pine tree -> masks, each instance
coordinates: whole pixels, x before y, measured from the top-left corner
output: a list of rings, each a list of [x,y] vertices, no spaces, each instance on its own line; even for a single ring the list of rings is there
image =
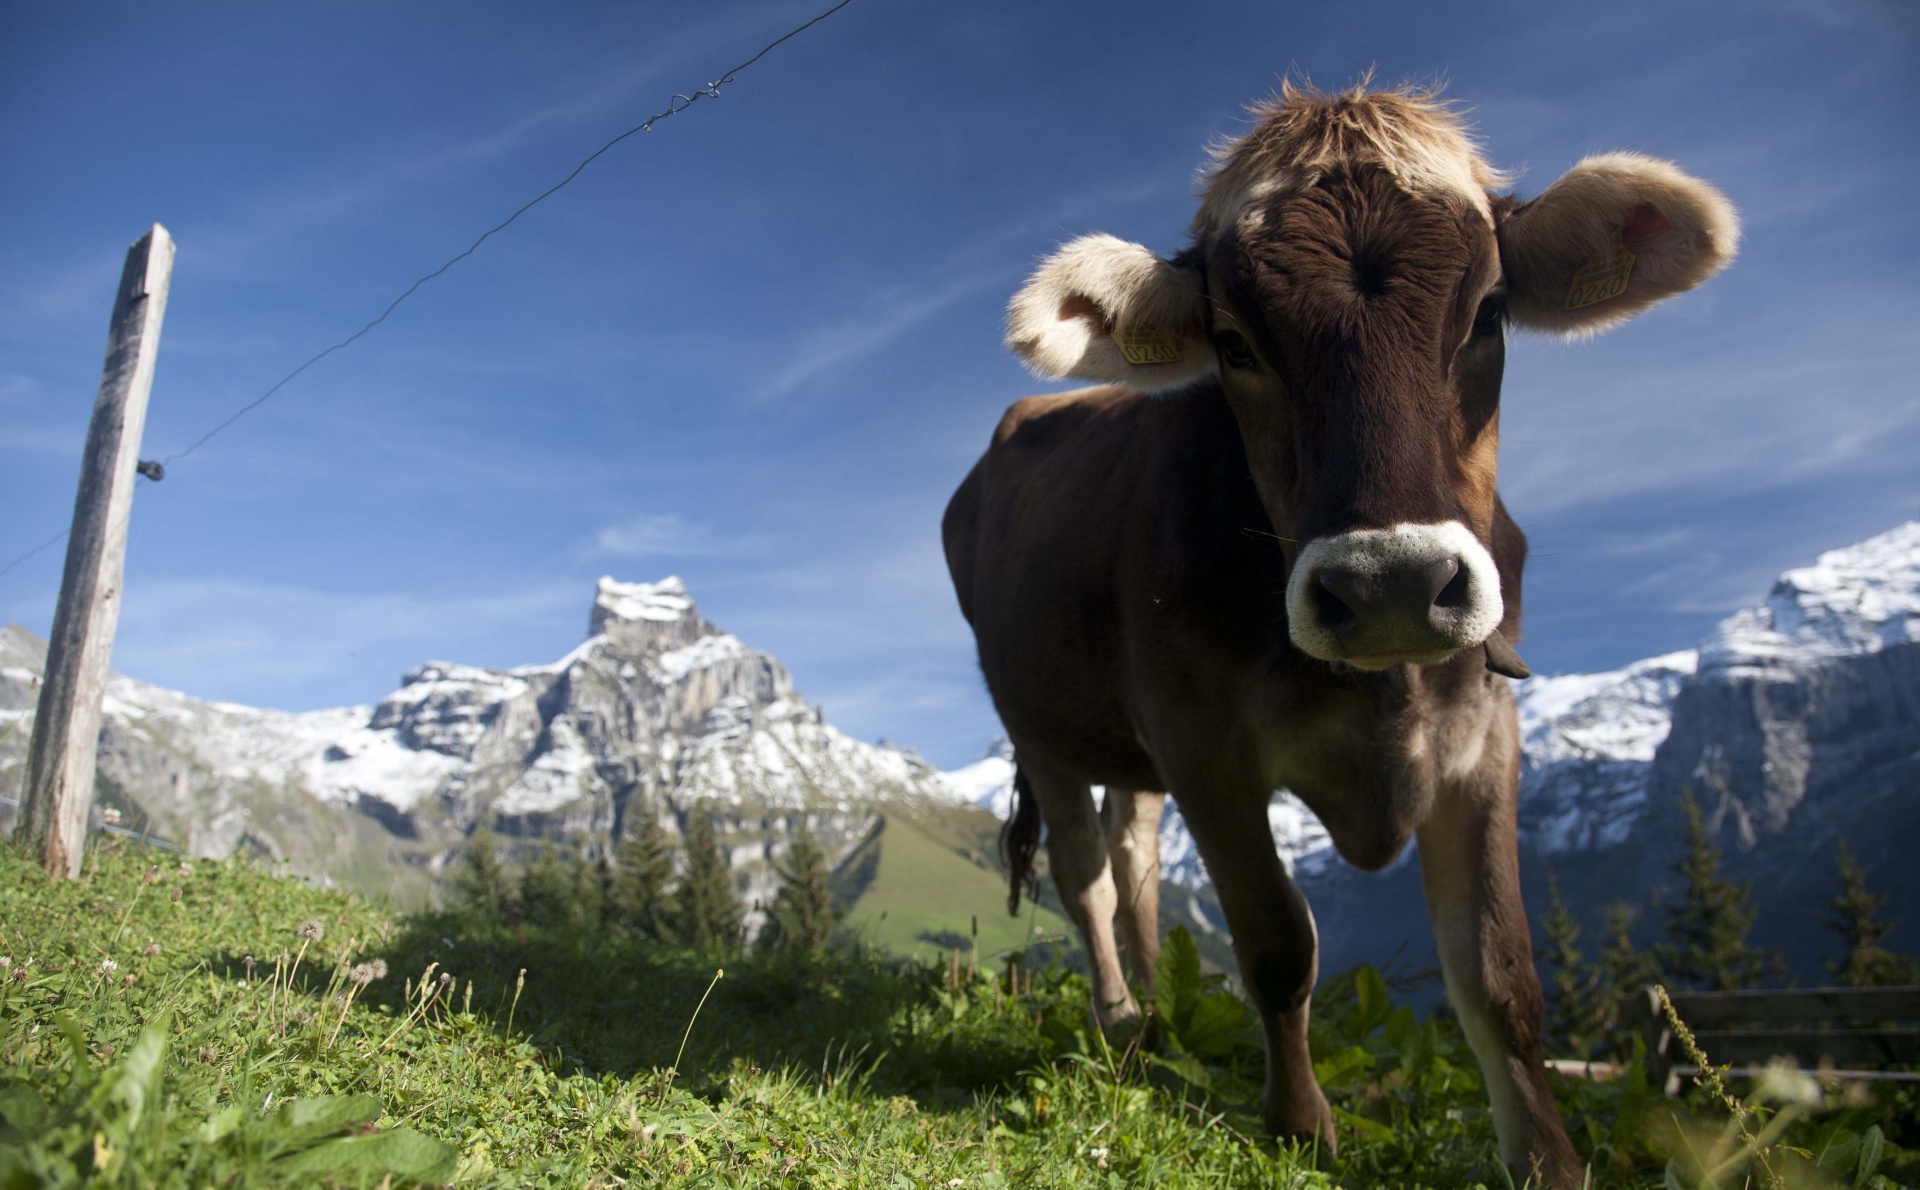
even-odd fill
[[[812,954],[825,947],[837,926],[838,918],[829,884],[829,871],[825,855],[814,839],[803,818],[787,852],[774,865],[781,882],[768,912],[768,919],[757,942],[763,949]]]
[[[651,813],[639,812],[634,815],[638,826],[625,832],[616,854],[617,865],[609,919],[613,924],[657,941],[670,941],[666,923],[670,916],[666,893],[674,875],[674,860],[671,845],[656,816]]]
[[[741,939],[742,908],[736,896],[728,860],[717,839],[711,814],[703,807],[696,807],[688,816],[684,841],[686,856],[686,868],[668,904],[669,912],[665,931],[675,944],[700,951],[733,950]]]
[[[1688,790],[1682,806],[1687,821],[1688,853],[1674,868],[1687,882],[1682,901],[1667,908],[1669,944],[1654,948],[1660,963],[1680,986],[1719,991],[1747,989],[1784,972],[1785,964],[1779,953],[1749,946],[1746,940],[1755,916],[1749,905],[1750,888],[1718,877],[1719,853],[1710,836],[1700,807]]]
[[[1625,1039],[1618,1036],[1621,1001],[1630,994],[1640,995],[1647,985],[1663,981],[1659,965],[1654,958],[1634,945],[1631,934],[1634,911],[1626,902],[1615,902],[1608,911],[1608,938],[1599,955],[1600,974],[1594,1001],[1597,1032],[1604,1038],[1612,1038],[1616,1043]]]
[[[448,876],[447,883],[453,898],[463,911],[480,920],[497,923],[506,921],[512,908],[513,890],[510,874],[499,860],[495,836],[487,826],[481,825],[474,830],[462,850],[461,861]]]
[[[579,918],[588,929],[596,931],[603,929],[611,922],[616,892],[616,877],[606,850],[602,848],[600,853],[590,864],[582,863],[580,878]]]
[[[1842,985],[1852,987],[1894,986],[1920,982],[1920,966],[1910,957],[1893,954],[1880,945],[1895,923],[1875,920],[1875,915],[1886,905],[1887,895],[1869,892],[1865,872],[1843,838],[1838,847],[1837,863],[1842,892],[1830,903],[1829,926],[1841,935],[1846,948],[1844,961],[1826,965]]]
[[[1601,972],[1588,961],[1578,945],[1580,926],[1562,901],[1556,878],[1549,876],[1550,909],[1541,924],[1549,944],[1545,956],[1550,967],[1553,993],[1545,1024],[1548,1036],[1566,1046],[1573,1055],[1585,1057],[1593,1051],[1601,1035]]]
[[[576,902],[576,878],[573,866],[563,860],[558,843],[547,842],[542,845],[539,856],[523,871],[520,898],[523,918],[531,925],[550,929],[565,926],[573,921]]]

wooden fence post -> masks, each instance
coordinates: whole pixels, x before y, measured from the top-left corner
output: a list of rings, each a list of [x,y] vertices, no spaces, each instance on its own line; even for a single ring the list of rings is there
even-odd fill
[[[102,378],[87,437],[60,594],[49,640],[47,662],[32,734],[16,839],[37,843],[43,866],[52,878],[78,878],[94,784],[103,695],[120,607],[125,546],[139,450],[176,246],[165,228],[157,224],[128,251],[113,311]]]

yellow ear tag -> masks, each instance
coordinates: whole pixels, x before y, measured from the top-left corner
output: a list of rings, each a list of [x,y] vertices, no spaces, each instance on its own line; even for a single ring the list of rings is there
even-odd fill
[[[1159,365],[1179,363],[1183,354],[1175,340],[1155,328],[1140,326],[1112,332],[1110,336],[1128,363],[1134,365]]]
[[[1566,310],[1577,310],[1618,297],[1627,289],[1637,257],[1621,243],[1617,243],[1598,253],[1573,275],[1566,301]]]

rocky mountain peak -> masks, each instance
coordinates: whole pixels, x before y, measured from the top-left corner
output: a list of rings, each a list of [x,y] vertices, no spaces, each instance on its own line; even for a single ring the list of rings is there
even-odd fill
[[[1912,521],[1858,544],[1822,553],[1814,565],[1784,572],[1759,607],[1742,610],[1721,623],[1701,648],[1702,671],[1734,669],[1762,672],[1813,659],[1863,655],[1896,645],[1920,642],[1920,521]]]
[[[590,618],[590,639],[606,637],[624,654],[636,659],[691,645],[700,639],[717,635],[719,630],[701,615],[679,576],[671,576],[654,583],[621,582],[610,577],[599,578]]]

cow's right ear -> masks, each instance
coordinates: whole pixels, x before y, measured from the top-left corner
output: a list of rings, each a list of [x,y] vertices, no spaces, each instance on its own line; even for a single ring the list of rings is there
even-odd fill
[[[1045,260],[1009,305],[1006,343],[1036,374],[1049,379],[1073,378],[1122,384],[1142,392],[1175,389],[1217,369],[1216,356],[1208,336],[1204,279],[1194,264],[1162,259],[1143,246],[1101,233],[1074,239]]]

